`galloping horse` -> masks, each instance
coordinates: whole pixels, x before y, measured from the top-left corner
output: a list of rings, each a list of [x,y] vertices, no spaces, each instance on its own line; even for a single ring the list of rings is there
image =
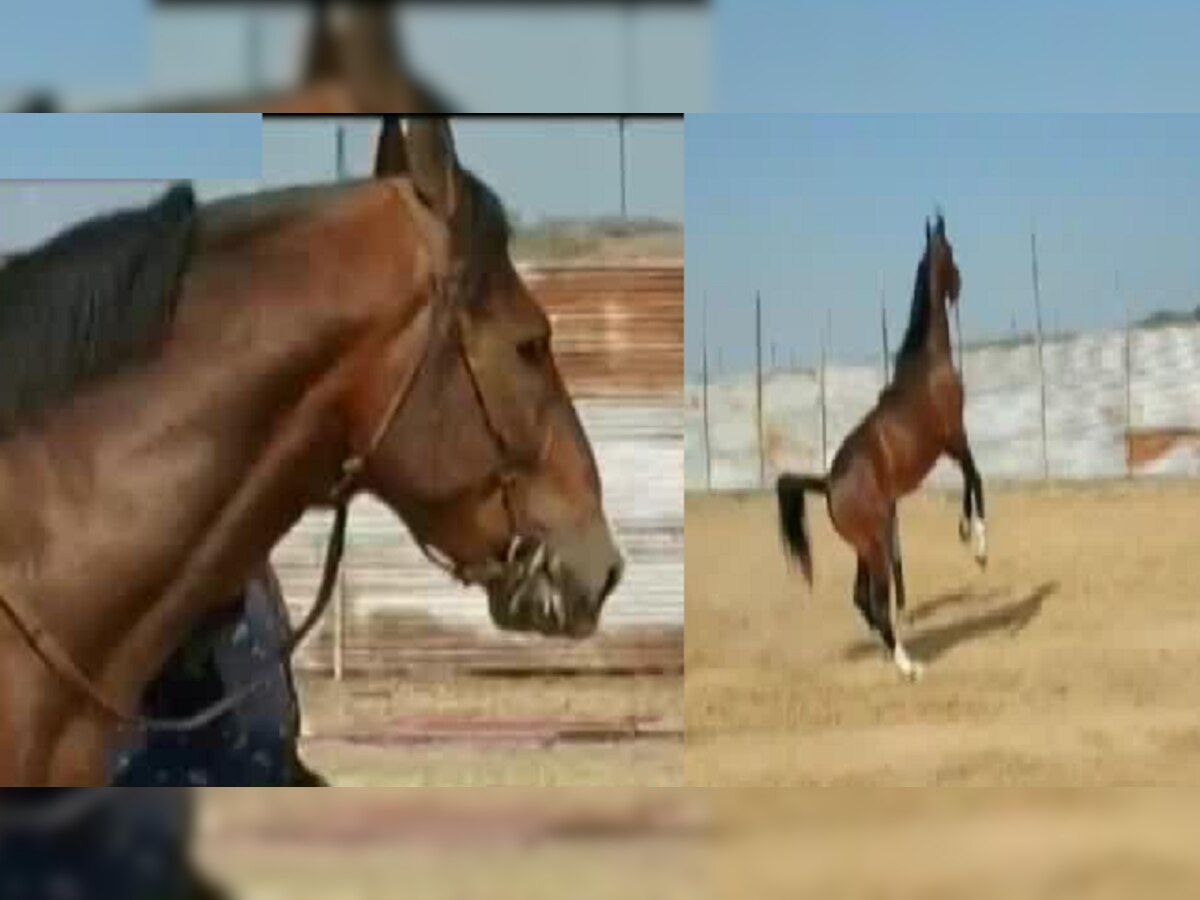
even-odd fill
[[[0,269],[0,379],[17,383],[0,446],[0,784],[15,786],[97,786],[105,783],[105,754],[134,715],[147,685],[201,620],[228,607],[279,538],[312,506],[335,504],[343,525],[345,504],[356,491],[369,491],[391,507],[432,559],[487,593],[490,614],[499,628],[581,638],[591,635],[624,567],[603,512],[596,462],[551,354],[549,322],[512,267],[503,207],[488,186],[458,164],[445,120],[418,119],[411,125],[401,177],[281,191],[195,207],[190,188],[176,186],[136,228],[118,216],[86,223]]]
[[[895,376],[866,417],[850,433],[836,453],[827,478],[784,474],[776,481],[781,533],[788,551],[799,564],[808,583],[812,583],[812,559],[806,519],[804,493],[824,493],[831,521],[841,537],[855,550],[858,558],[853,600],[871,629],[879,634],[900,671],[908,678],[918,677],[922,667],[910,659],[896,632],[897,619],[891,608],[891,581],[896,580],[896,610],[904,610],[905,593],[896,522],[896,501],[916,489],[944,453],[961,466],[966,484],[963,523],[974,521],[977,562],[986,563],[986,536],[982,482],[972,455],[963,420],[964,391],[951,357],[947,305],[957,302],[962,282],[945,229],[944,217],[939,213],[933,229],[926,221],[926,250],[917,270],[910,320],[897,360]],[[960,534],[967,535],[967,525],[960,525]]]

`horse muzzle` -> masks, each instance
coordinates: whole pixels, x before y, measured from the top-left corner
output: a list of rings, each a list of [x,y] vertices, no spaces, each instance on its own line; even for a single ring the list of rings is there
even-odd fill
[[[548,637],[564,637],[577,640],[589,637],[597,630],[603,605],[622,579],[624,563],[606,524],[602,520],[576,532],[544,539],[516,539],[511,546],[502,573],[487,583],[490,615],[501,630],[541,634]]]

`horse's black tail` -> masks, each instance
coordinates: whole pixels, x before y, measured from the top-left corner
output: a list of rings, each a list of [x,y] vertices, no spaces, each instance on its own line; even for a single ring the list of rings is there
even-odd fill
[[[813,574],[811,551],[805,511],[805,492],[828,494],[828,480],[823,478],[784,473],[778,478],[776,488],[779,508],[781,536],[789,553],[800,566],[806,580],[811,586]]]

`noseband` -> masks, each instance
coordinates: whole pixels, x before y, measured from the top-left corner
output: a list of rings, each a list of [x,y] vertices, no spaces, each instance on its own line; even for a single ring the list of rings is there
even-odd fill
[[[529,471],[529,464],[523,464],[508,445],[491,412],[476,368],[467,349],[461,327],[455,321],[453,340],[469,378],[474,396],[500,465],[491,478],[490,490],[499,492],[507,519],[509,541],[504,560],[492,559],[479,563],[467,564],[456,562],[414,533],[413,539],[426,558],[464,586],[482,585],[504,574],[515,562],[517,552],[529,537],[523,535],[515,495],[519,481]],[[369,462],[376,452],[405,404],[411,389],[424,367],[430,354],[430,340],[417,368],[394,391],[365,449],[346,458],[342,465],[341,475],[331,491],[330,499],[336,509],[341,509],[356,489]],[[548,460],[553,448],[553,430],[546,426],[532,468],[540,468]],[[452,302],[443,280],[435,280],[434,305],[446,305]]]
[[[103,694],[73,660],[58,640],[42,626],[34,610],[21,598],[0,593],[0,609],[7,613],[31,648],[48,667],[119,725],[151,732],[184,733],[199,730],[228,713],[277,676],[270,669],[280,664],[290,664],[291,657],[316,626],[332,599],[344,551],[349,502],[361,483],[362,475],[400,413],[429,357],[434,340],[429,338],[418,365],[396,385],[365,448],[345,458],[327,501],[334,506],[334,519],[327,544],[320,585],[309,611],[280,649],[271,667],[232,693],[190,716],[177,718],[152,717],[125,711]],[[459,324],[455,321],[453,338],[468,375],[487,430],[501,464],[492,476],[506,511],[510,538],[504,561],[493,559],[473,564],[458,564],[414,534],[414,538],[424,556],[464,585],[483,585],[516,569],[518,583],[530,579],[542,562],[543,547],[522,563],[517,560],[519,549],[533,537],[522,536],[515,494],[517,484],[530,468],[514,456],[496,425]],[[444,277],[435,274],[431,302],[435,312],[453,302]],[[553,442],[552,430],[546,426],[535,466],[540,467],[549,458]],[[398,191],[411,205],[414,201],[403,191]]]

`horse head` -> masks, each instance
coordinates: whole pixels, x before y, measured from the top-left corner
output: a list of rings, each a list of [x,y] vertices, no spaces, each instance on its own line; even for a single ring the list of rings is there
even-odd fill
[[[593,453],[558,368],[552,348],[551,323],[518,274],[509,253],[509,226],[499,198],[481,181],[458,164],[450,129],[444,120],[414,119],[405,138],[398,118],[386,118],[376,159],[376,176],[410,183],[417,201],[438,286],[430,342],[406,400],[380,438],[364,472],[363,486],[391,504],[404,518],[417,540],[435,553],[460,580],[486,588],[493,622],[505,629],[584,638],[596,629],[601,608],[621,577],[623,563],[603,513],[601,483]],[[386,349],[377,368],[378,378],[387,379]]]

